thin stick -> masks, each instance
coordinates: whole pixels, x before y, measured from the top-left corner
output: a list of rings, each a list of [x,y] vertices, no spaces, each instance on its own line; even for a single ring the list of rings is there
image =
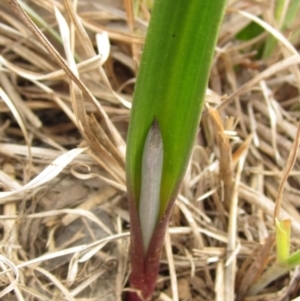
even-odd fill
[[[178,301],[179,299],[178,291],[177,278],[173,256],[172,251],[172,246],[169,232],[167,230],[165,237],[165,247],[168,263],[170,275],[171,282],[172,298],[173,301]]]
[[[228,230],[228,239],[226,261],[228,261],[237,247],[236,240],[237,231],[238,199],[238,188],[240,181],[241,173],[243,169],[244,164],[246,157],[245,153],[240,159],[238,164],[232,199],[230,203],[230,216]],[[225,269],[225,300],[228,301],[234,300],[235,290],[235,284],[236,262],[236,254],[226,266]]]
[[[298,146],[299,148],[300,140],[300,123],[299,123],[295,139],[292,146],[289,156],[287,160],[286,166],[283,172],[282,179],[279,186],[276,200],[275,204],[274,215],[274,223],[275,225],[275,220],[279,218],[280,209],[281,207],[282,199],[284,188],[285,183],[294,165],[297,158]]]

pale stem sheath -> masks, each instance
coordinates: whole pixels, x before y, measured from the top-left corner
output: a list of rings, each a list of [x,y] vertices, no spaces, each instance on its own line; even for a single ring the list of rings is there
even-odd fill
[[[149,131],[146,139],[143,153],[142,164],[141,194],[139,204],[139,215],[143,240],[144,253],[146,253],[157,222],[160,204],[160,191],[163,161],[163,144],[160,129],[158,123],[155,118],[155,120]]]

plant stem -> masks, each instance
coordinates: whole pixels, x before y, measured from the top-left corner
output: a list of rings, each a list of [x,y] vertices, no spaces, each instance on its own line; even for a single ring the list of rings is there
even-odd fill
[[[227,0],[175,0],[155,0],[141,61],[134,93],[127,141],[126,164],[126,173],[129,207],[131,223],[131,269],[130,284],[132,288],[141,292],[141,297],[136,293],[129,293],[129,301],[150,300],[154,289],[159,269],[159,263],[164,240],[164,236],[176,197],[187,167],[194,144],[199,125],[203,103],[218,33]],[[163,159],[152,160],[159,168],[153,166],[153,170],[157,175],[153,177],[150,165],[146,166],[143,158],[145,153],[144,149],[148,134],[154,119],[158,120],[163,147]],[[150,174],[145,173],[145,165]],[[160,168],[162,163],[162,171],[157,172]]]

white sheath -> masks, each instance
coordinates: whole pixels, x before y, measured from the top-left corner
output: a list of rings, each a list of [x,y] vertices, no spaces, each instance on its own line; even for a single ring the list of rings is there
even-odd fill
[[[139,206],[139,215],[143,239],[144,252],[146,253],[157,222],[160,205],[160,190],[162,173],[163,163],[163,143],[161,133],[157,121],[155,120],[149,131],[146,139],[143,153],[142,164],[141,192]]]

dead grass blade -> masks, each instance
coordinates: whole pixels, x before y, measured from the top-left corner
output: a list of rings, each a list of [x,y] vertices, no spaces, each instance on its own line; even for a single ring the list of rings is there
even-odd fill
[[[237,233],[237,227],[238,205],[238,188],[241,179],[241,175],[246,158],[246,153],[239,160],[234,184],[233,191],[230,202],[229,218],[228,231],[228,241],[226,253],[225,274],[225,300],[230,301],[234,299],[235,293],[235,278],[237,265],[236,260],[237,255],[239,247],[238,248]]]
[[[228,136],[226,136],[222,122],[219,114],[217,110],[209,107],[208,112],[209,116],[210,116],[214,126],[216,135],[216,139],[218,146],[219,152],[219,156],[220,172],[219,170],[220,179],[224,184],[224,205],[227,210],[230,208],[230,202],[232,198],[233,186],[233,179],[231,146],[230,145]]]
[[[300,63],[300,60],[299,55],[293,55],[280,61],[272,65],[268,68],[265,70],[261,72],[252,79],[242,86],[236,91],[234,92],[225,99],[221,104],[216,107],[218,110],[224,107],[237,97],[251,90],[251,88],[261,81],[266,79],[271,76],[283,70],[287,69]]]
[[[111,156],[105,148],[108,144],[108,139],[105,140],[105,145],[102,145],[103,139],[99,140],[97,139],[103,137],[103,134],[101,137],[100,135],[96,136],[99,132],[100,125],[98,124],[97,128],[92,128],[88,120],[96,122],[95,118],[89,119],[82,104],[84,104],[82,92],[77,86],[75,86],[73,82],[70,82],[70,87],[71,97],[73,101],[73,107],[76,115],[78,119],[81,130],[89,144],[90,144],[95,156],[104,168],[115,178],[120,182],[125,183],[124,166],[123,162],[123,168],[119,165],[115,158]],[[55,8],[56,15],[59,21],[60,27],[62,34],[62,38],[68,62],[72,71],[78,76],[78,70],[77,72],[75,61],[72,54],[70,46],[69,33],[68,26],[66,22],[60,12]],[[104,133],[103,129],[101,133]],[[111,147],[112,143],[109,144]],[[118,159],[120,156],[118,154]]]
[[[40,30],[31,20],[21,7],[16,0],[7,0],[7,1],[17,15],[25,24],[53,57],[60,66],[66,73],[69,77],[76,85],[87,99],[89,99],[92,103],[96,104],[97,107],[101,116],[105,122],[109,131],[110,131],[111,137],[113,139],[121,153],[124,154],[124,144],[123,140],[114,126],[111,122],[106,113],[91,93],[79,78],[73,72],[66,63],[55,48],[51,45],[47,39]],[[78,114],[81,112],[85,112],[84,108],[81,105],[81,110],[74,108],[78,118],[84,125],[88,125],[85,121],[84,114]],[[83,133],[86,133],[82,127],[79,127]],[[93,145],[93,140],[88,141]],[[77,106],[78,106],[80,102],[76,102]],[[69,52],[66,53],[68,56]]]
[[[274,224],[276,219],[279,219],[280,212],[283,194],[284,188],[285,183],[294,165],[297,158],[297,155],[300,142],[300,124],[299,122],[297,133],[290,152],[287,160],[285,168],[283,172],[281,181],[278,189],[274,212]]]
[[[279,41],[280,41],[292,55],[299,55],[298,52],[292,44],[277,30],[271,26],[266,22],[252,14],[248,13],[249,12],[239,10],[238,13],[255,22],[265,29],[270,33]]]
[[[35,270],[43,275],[51,281],[51,283],[59,289],[63,295],[63,297],[67,299],[69,301],[76,301],[70,293],[68,289],[63,285],[61,281],[52,274],[45,270],[45,269],[38,267],[36,267]]]
[[[263,272],[267,264],[271,249],[274,243],[274,235],[269,235],[262,246],[259,246],[257,250],[253,251],[253,252],[245,261],[239,271],[236,277],[237,281],[236,282],[237,294],[236,301],[242,301],[247,291],[250,287],[255,281]]]
[[[25,185],[16,190],[4,192],[0,192],[0,198],[6,198],[6,197],[21,193],[38,187],[48,182],[57,176],[73,159],[81,153],[87,150],[87,148],[77,148],[65,153],[52,162],[52,164],[47,167],[44,171],[39,174],[33,179]]]
[[[76,10],[75,3],[73,3],[69,0],[64,0],[64,4],[66,8],[66,11],[71,20],[75,27],[76,34],[80,35],[79,36],[78,40],[81,44],[81,46],[84,58],[88,59],[95,56],[96,54],[94,50],[93,46],[89,37],[76,13]],[[74,40],[72,44],[74,45]],[[78,5],[76,2],[76,6]]]
[[[4,297],[6,295],[11,291],[15,289],[16,289],[19,278],[19,272],[17,268],[13,262],[12,262],[5,257],[0,254],[0,258],[1,268],[3,271],[2,273],[9,273],[9,271],[4,271],[7,270],[5,266],[7,266],[11,269],[8,270],[12,270],[16,278],[12,279],[11,276],[9,277],[11,281],[11,283],[1,291],[0,292],[0,298]]]
[[[32,162],[31,148],[30,147],[31,144],[27,130],[23,120],[19,113],[20,110],[17,109],[12,101],[1,87],[0,88],[0,96],[9,108],[11,112],[15,118],[22,131],[28,150],[29,166],[31,166]],[[1,78],[3,75],[4,74],[0,74],[0,81],[1,83]]]
[[[165,246],[166,254],[168,262],[169,269],[170,275],[171,284],[172,294],[172,300],[175,301],[179,301],[178,291],[177,278],[174,262],[172,251],[172,247],[170,235],[167,231],[165,238]]]

